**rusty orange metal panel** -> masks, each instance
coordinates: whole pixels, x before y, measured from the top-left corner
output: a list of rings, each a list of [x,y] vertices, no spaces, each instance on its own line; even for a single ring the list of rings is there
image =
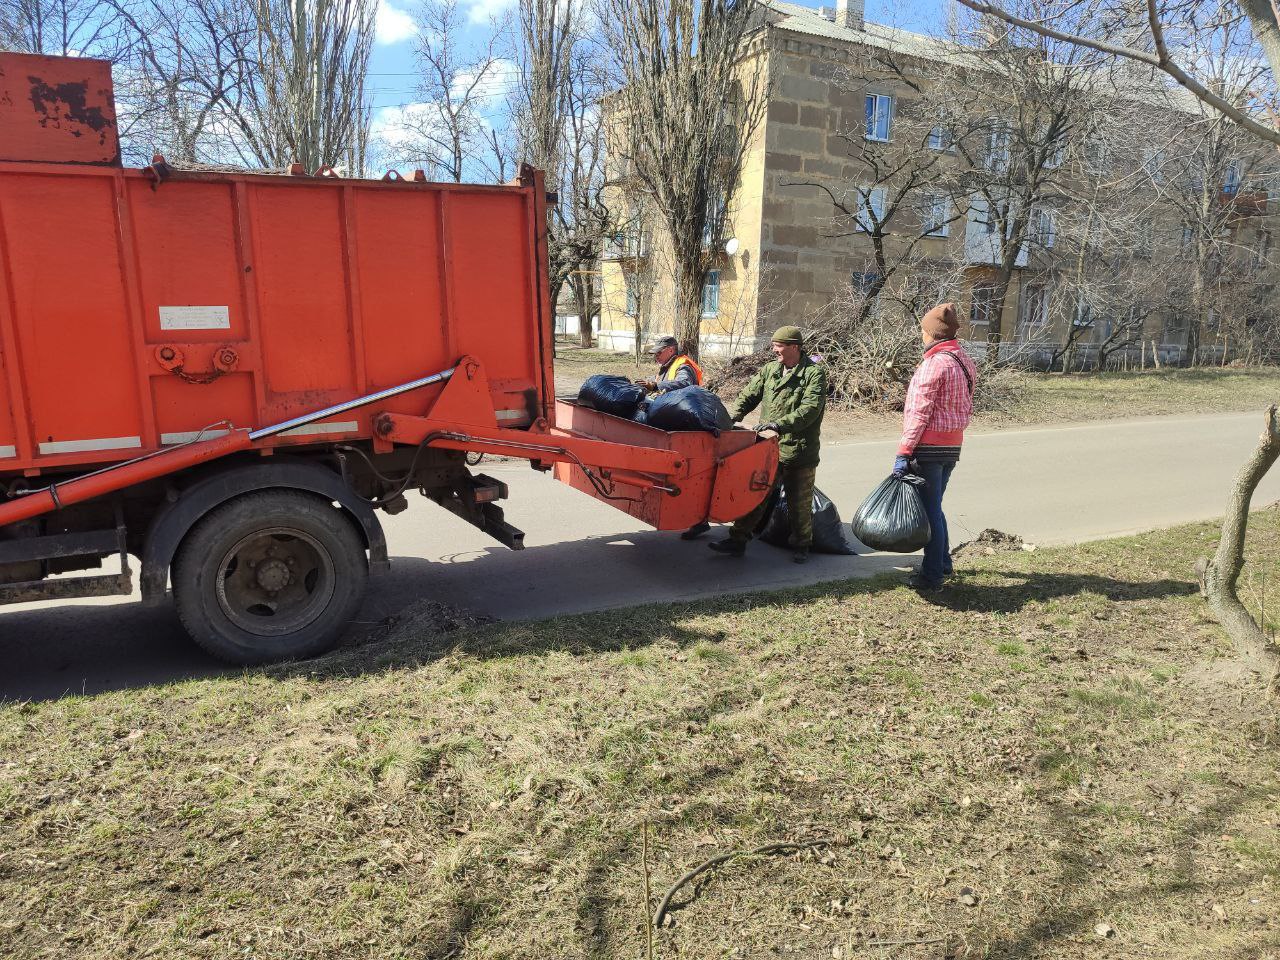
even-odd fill
[[[122,277],[115,209],[114,174],[65,177],[0,174],[0,216],[5,234],[6,272],[13,305],[12,322],[24,373],[29,422],[39,453],[46,456],[82,455],[92,450],[136,451],[142,444],[142,413],[135,375],[135,357]]]
[[[609,415],[564,400],[556,404],[557,434],[601,440],[625,447],[664,449],[680,455],[684,465],[678,475],[664,479],[661,485],[678,487],[678,495],[655,487],[647,488],[617,480],[606,486],[607,502],[651,526],[664,530],[680,530],[709,519],[724,520],[726,511],[741,509],[732,519],[750,512],[767,495],[777,463],[777,440],[760,438],[749,430],[725,431],[718,438],[707,432],[668,432]],[[577,489],[599,499],[605,499],[577,465],[572,463],[556,463],[554,476]]]
[[[0,160],[16,161],[119,165],[120,157],[110,62],[85,58],[66,58],[7,53],[0,53]]]
[[[447,320],[444,307],[439,229],[440,193],[407,190],[400,192],[357,190],[354,202],[357,239],[357,258],[364,331],[363,349],[370,389],[382,389],[411,379],[424,371],[442,369],[457,359],[446,350]],[[408,413],[422,411],[421,402],[410,396],[392,401],[387,409]]]
[[[341,240],[343,232],[339,190],[318,183],[312,189],[300,190],[267,182],[254,186],[252,198],[265,372],[272,415],[267,419],[281,419],[310,411],[357,394],[349,343],[348,317]]]
[[[474,193],[455,195],[452,200],[449,256],[454,284],[456,352],[482,357],[491,381],[522,377],[533,378],[531,364],[540,357],[538,324],[530,322],[538,310],[533,298],[528,221],[524,204],[500,194]],[[523,256],[514,256],[515,251],[525,251]]]

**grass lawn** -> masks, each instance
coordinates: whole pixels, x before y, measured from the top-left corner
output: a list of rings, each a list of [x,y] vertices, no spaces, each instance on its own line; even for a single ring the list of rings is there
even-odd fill
[[[1073,548],[982,557],[962,565],[955,590],[925,599],[887,580],[847,582],[783,592],[419,635],[403,624],[375,642],[297,666],[93,697],[0,706],[0,954],[16,957],[645,958],[645,841],[651,904],[685,871],[716,854],[783,841],[825,841],[795,854],[736,858],[680,891],[672,925],[654,933],[653,957],[962,958],[1280,958],[1280,723],[1256,690],[1204,685],[1196,671],[1228,648],[1190,582],[1191,561],[1211,546],[1215,529],[1204,524]],[[1245,595],[1258,603],[1280,561],[1280,511],[1256,514]]]
[[[1093,420],[1173,414],[1207,414],[1229,412],[1263,411],[1269,404],[1280,402],[1280,368],[1233,369],[1229,368],[1196,368],[1124,373],[1082,374],[1041,374],[1027,375],[1023,396],[1014,411],[1016,418],[1031,422],[1049,422],[1071,420]]]

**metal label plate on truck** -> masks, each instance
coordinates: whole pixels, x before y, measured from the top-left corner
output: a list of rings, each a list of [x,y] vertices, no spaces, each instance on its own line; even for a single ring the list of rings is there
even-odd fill
[[[162,330],[221,330],[230,329],[229,308],[225,306],[159,306],[160,326]]]

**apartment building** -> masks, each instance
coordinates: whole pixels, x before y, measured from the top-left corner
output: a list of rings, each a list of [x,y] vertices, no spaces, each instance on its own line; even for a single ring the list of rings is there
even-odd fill
[[[860,229],[860,212],[878,220],[887,196],[877,187],[849,201],[864,208],[842,218],[822,184],[856,185],[867,180],[867,168],[852,158],[850,131],[871,145],[894,142],[901,104],[917,97],[929,64],[957,56],[957,48],[936,38],[865,21],[861,0],[839,0],[835,8],[814,8],[773,0],[765,5],[761,34],[752,41],[760,50],[769,98],[766,117],[754,136],[728,218],[730,226],[703,294],[703,352],[741,353],[760,345],[777,324],[809,322],[853,290],[875,288],[877,277],[869,231]],[[912,234],[919,262],[955,267],[935,294],[963,305],[966,339],[983,344],[996,320],[994,277],[1002,250],[994,216],[980,196],[961,198],[940,191],[931,205],[927,189],[918,192],[909,209],[896,214],[890,245]],[[1074,356],[1084,359],[1111,335],[1114,324],[1134,321],[1112,309],[1097,312],[1083,296],[1068,309],[1049,309],[1057,272],[1068,269],[1053,206],[1031,210],[1027,244],[1018,252],[1014,274],[998,318],[1005,337],[1032,362],[1048,363],[1067,342]],[[602,346],[628,350],[638,335],[670,331],[670,287],[660,234],[633,229],[623,231],[606,245],[601,264],[603,299],[598,338]],[[1223,201],[1234,204],[1235,247],[1260,270],[1272,271],[1266,212],[1276,207],[1254,185],[1223,183]],[[1166,361],[1180,359],[1186,346],[1187,318],[1178,309],[1145,311],[1140,318],[1142,353],[1155,352]],[[1176,213],[1153,202],[1143,227],[1153,246],[1191,243]],[[953,148],[942,124],[927,135],[920,149],[944,155]],[[611,167],[615,202],[626,207],[626,168]],[[857,78],[858,65],[891,58],[901,71],[870,70]],[[1159,152],[1124,161],[1159,168]],[[988,146],[988,162],[1000,163],[999,133]],[[1098,156],[1080,168],[1102,173],[1104,160]],[[1045,164],[1063,163],[1063,152],[1045,157]],[[912,282],[902,271],[893,282]]]

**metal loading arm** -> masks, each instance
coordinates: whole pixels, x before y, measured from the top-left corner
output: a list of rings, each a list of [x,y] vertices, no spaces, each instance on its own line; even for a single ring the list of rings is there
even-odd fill
[[[377,442],[432,446],[438,448],[515,457],[546,464],[562,462],[607,472],[607,478],[643,489],[659,489],[677,495],[679,488],[662,480],[680,475],[686,468],[685,458],[676,452],[551,432],[545,420],[538,419],[528,431],[499,427],[488,380],[481,362],[467,355],[460,359],[451,377],[425,416],[390,413],[379,414],[373,423]]]
[[[0,526],[28,519],[200,464],[253,448],[259,441],[342,412],[363,407],[408,392],[445,381],[452,377],[456,367],[441,372],[250,432],[246,429],[233,429],[224,435],[201,439],[110,466],[64,481],[52,483],[41,489],[23,493],[0,505]]]

